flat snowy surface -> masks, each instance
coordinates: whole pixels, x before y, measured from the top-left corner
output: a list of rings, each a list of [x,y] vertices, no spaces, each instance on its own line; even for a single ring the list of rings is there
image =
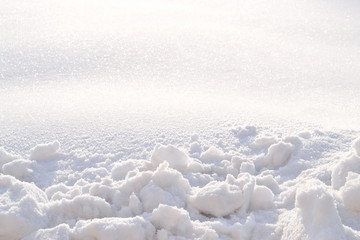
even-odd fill
[[[0,240],[25,239],[102,239],[252,239],[291,240],[295,239],[334,240],[360,239],[360,4],[354,0],[287,1],[283,0],[207,1],[123,1],[119,0],[91,1],[0,0]]]

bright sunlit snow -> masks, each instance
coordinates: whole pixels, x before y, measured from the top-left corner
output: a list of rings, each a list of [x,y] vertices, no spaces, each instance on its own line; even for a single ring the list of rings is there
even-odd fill
[[[0,0],[0,240],[35,239],[73,240],[82,239],[151,239],[163,240],[170,239],[337,240],[360,239],[360,2],[355,0],[228,0],[187,1],[159,0],[149,1],[101,0]]]

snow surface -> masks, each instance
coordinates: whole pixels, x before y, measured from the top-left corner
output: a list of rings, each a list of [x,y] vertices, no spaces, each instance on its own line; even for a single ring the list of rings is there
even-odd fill
[[[75,240],[80,239],[262,239],[267,240],[320,239],[360,239],[360,65],[359,2],[351,0],[288,1],[282,0],[209,1],[123,0],[89,1],[0,0],[0,240],[63,239]]]

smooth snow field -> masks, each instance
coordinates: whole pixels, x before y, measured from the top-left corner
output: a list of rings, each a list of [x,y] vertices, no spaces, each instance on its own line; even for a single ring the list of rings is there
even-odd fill
[[[360,2],[356,0],[192,0],[153,0],[0,0],[0,240],[59,240],[176,239],[231,240],[360,240]]]

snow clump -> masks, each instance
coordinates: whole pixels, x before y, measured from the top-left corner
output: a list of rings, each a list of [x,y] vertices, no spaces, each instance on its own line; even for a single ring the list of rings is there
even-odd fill
[[[40,228],[45,228],[47,225],[49,220],[46,213],[43,208],[43,205],[47,204],[48,200],[46,195],[43,191],[33,184],[20,181],[11,176],[5,175],[0,175],[0,227],[0,238],[10,240],[20,239],[26,236],[32,232]]]
[[[191,205],[202,213],[208,214],[217,217],[222,217],[239,211],[243,213],[246,212],[249,206],[251,195],[253,191],[255,184],[255,179],[246,173],[241,175],[237,180],[232,175],[228,175],[224,182],[213,181],[209,183],[204,187],[198,190],[195,195],[191,197],[190,202]]]
[[[40,161],[45,161],[50,160],[58,155],[58,151],[60,147],[60,143],[58,141],[54,141],[54,142],[47,144],[39,144],[30,150],[30,159]]]
[[[168,146],[161,145],[157,145],[154,150],[151,159],[151,161],[155,167],[159,166],[162,162],[166,161],[168,162],[170,167],[175,169],[181,172],[185,172],[190,162],[190,160],[188,156],[182,151],[172,145],[166,145]]]

